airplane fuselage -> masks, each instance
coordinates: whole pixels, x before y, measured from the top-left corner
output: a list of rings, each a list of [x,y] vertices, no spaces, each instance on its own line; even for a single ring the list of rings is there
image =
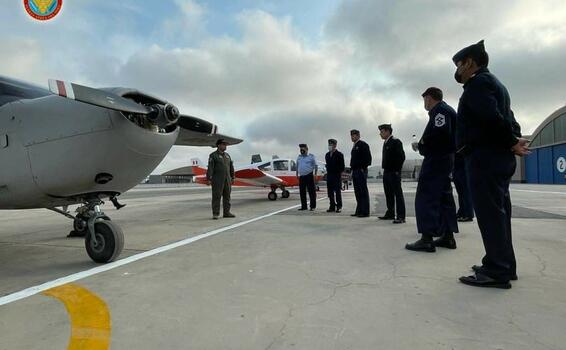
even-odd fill
[[[175,142],[179,129],[166,133],[160,133],[140,127],[129,120],[120,112],[79,102],[54,95],[39,98],[15,101],[0,106],[0,209],[48,208],[79,203],[84,196],[94,193],[120,194],[135,186],[160,163]]]

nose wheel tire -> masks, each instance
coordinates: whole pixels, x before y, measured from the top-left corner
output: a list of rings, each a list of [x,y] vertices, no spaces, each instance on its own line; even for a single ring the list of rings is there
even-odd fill
[[[123,233],[120,227],[110,221],[101,220],[94,224],[94,233],[88,234],[85,240],[85,246],[87,253],[92,260],[98,263],[107,263],[113,261],[120,255],[124,245],[124,238]],[[96,240],[92,240],[92,234],[95,234]]]
[[[277,200],[277,196],[278,197],[276,193],[277,192],[270,192],[268,195],[268,199],[272,201],[273,201]]]
[[[286,198],[285,199],[290,197],[290,192],[287,190],[283,190],[282,193],[282,198]]]

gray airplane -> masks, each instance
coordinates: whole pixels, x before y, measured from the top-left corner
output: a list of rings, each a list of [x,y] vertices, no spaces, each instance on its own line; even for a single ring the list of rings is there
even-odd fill
[[[243,140],[219,134],[216,125],[198,118],[180,114],[176,107],[164,100],[130,88],[103,88],[97,89],[57,80],[49,80],[49,90],[31,84],[0,76],[0,209],[22,209],[45,208],[73,219],[73,234],[85,237],[85,247],[90,258],[96,262],[104,263],[113,261],[119,256],[124,244],[123,231],[100,209],[104,199],[109,199],[118,210],[124,206],[117,201],[118,196],[138,184],[161,162],[173,145],[198,146],[213,146],[221,138],[234,145]],[[68,212],[68,205],[80,204],[74,216]]]

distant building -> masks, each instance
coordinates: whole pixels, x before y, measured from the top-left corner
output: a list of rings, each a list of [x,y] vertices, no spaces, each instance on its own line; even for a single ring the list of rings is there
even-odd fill
[[[151,175],[146,179],[144,183],[150,184],[177,183],[192,183],[194,179],[194,175],[191,166],[187,166],[171,170],[160,175]]]
[[[401,176],[404,179],[417,179],[422,165],[422,159],[406,159],[403,165]],[[379,179],[383,178],[383,171],[380,165],[377,165],[368,167],[368,179]],[[377,164],[381,164],[381,160],[377,160]]]
[[[530,146],[532,153],[519,161],[516,173],[514,177],[515,180],[529,183],[550,184],[566,184],[566,105],[553,113],[541,123],[532,136]]]

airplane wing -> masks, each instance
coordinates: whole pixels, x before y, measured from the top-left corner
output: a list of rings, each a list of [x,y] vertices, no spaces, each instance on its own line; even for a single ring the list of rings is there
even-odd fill
[[[269,187],[272,185],[280,185],[284,182],[279,178],[275,176],[266,173],[258,169],[243,169],[235,171],[235,175],[236,181],[240,182],[245,183],[251,186],[256,186]]]
[[[223,139],[230,145],[240,144],[243,140],[229,136],[217,133],[217,126],[207,121],[191,116],[181,115],[178,122],[180,129],[178,137],[174,145],[193,146],[208,146],[215,147],[217,140]]]

